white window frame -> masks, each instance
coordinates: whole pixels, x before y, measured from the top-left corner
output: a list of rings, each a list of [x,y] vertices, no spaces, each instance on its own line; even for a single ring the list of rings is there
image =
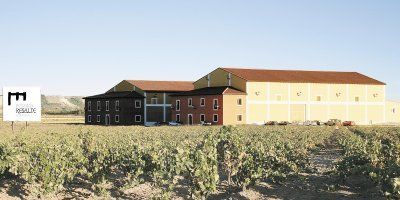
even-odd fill
[[[243,100],[240,96],[238,99],[237,97],[237,105],[239,106],[243,106]],[[239,101],[240,99],[240,103],[239,105]]]
[[[109,101],[106,101],[105,103],[105,107],[106,111],[109,111]]]
[[[213,99],[213,110],[218,110],[219,106],[219,104],[218,99]],[[216,103],[215,104],[215,102],[216,102]]]
[[[158,104],[158,98],[152,98],[151,99],[150,105],[151,104]],[[155,99],[155,103],[153,103],[153,100]]]
[[[97,101],[97,111],[101,111],[101,101]]]
[[[238,122],[242,122],[243,120],[243,115],[242,114],[238,114],[236,119]],[[239,121],[239,117],[240,115],[240,119]]]
[[[92,116],[90,115],[88,115],[88,122],[90,122],[91,124],[92,120]]]
[[[115,111],[120,111],[120,102],[121,101],[117,100],[115,102]]]
[[[206,104],[205,98],[200,98],[200,105],[201,107],[205,107],[205,103]],[[201,103],[204,102],[204,104]]]
[[[176,114],[175,118],[176,116],[176,122],[181,122],[180,114]],[[179,121],[178,119],[179,117]]]
[[[181,101],[180,100],[176,100],[175,105],[175,107],[176,111],[180,111],[181,109]],[[178,107],[178,105],[179,105],[179,106]]]
[[[213,122],[218,122],[219,118],[218,114],[213,114]],[[217,120],[215,120],[215,115],[217,118]]]
[[[135,108],[141,108],[141,100],[135,100]],[[137,106],[137,103],[139,103],[139,106]]]
[[[142,122],[142,116],[140,115],[135,115],[135,122]],[[139,117],[139,120],[137,120],[137,117]]]
[[[206,121],[206,117],[205,114],[200,114],[200,122],[205,122]],[[204,120],[202,120],[202,116],[204,116]]]
[[[115,115],[114,119],[115,123],[119,123],[120,122],[120,118],[119,115]],[[118,121],[117,119],[118,117]]]
[[[188,107],[193,107],[193,99],[192,98],[188,98]],[[190,105],[189,103],[190,101]]]
[[[98,118],[96,120],[98,124],[99,123],[101,122],[101,116],[99,115],[95,116]]]
[[[88,108],[88,111],[91,111],[91,101],[88,101],[88,106],[87,104]]]

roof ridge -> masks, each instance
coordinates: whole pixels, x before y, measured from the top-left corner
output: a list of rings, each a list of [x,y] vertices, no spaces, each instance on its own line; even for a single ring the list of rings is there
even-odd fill
[[[220,67],[218,68],[229,70],[231,69],[236,70],[251,70],[268,71],[291,71],[308,72],[328,72],[333,73],[331,72],[338,73],[356,73],[361,74],[361,73],[354,71],[343,71],[325,70],[311,70],[293,69],[268,69],[254,68],[250,68],[232,67]]]
[[[224,92],[223,90],[222,94],[226,94],[225,93],[229,87],[225,87]]]
[[[136,81],[151,82],[192,82],[194,81],[189,81],[173,80],[152,80],[136,79],[123,79],[126,81]]]

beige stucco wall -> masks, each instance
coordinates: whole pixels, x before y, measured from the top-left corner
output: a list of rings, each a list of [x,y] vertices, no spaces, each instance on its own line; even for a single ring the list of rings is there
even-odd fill
[[[400,124],[400,102],[391,101],[387,101],[386,104],[386,122],[391,123],[395,123]]]
[[[307,105],[305,104],[293,104],[289,107],[291,107],[291,121],[296,122],[303,122],[305,121],[307,116],[305,115],[307,114],[306,109]]]
[[[385,87],[381,85],[321,84],[315,83],[287,83],[247,82],[248,118],[248,123],[258,123],[266,121],[296,121],[315,120],[326,121],[330,119],[350,120],[354,121],[358,124],[375,124],[384,122],[384,105]],[[355,101],[358,96],[359,102]],[[277,97],[280,96],[280,101]]]
[[[271,101],[278,101],[278,96],[281,96],[281,101],[288,101],[289,99],[289,84],[285,83],[269,83],[269,97]],[[265,86],[263,93],[268,93],[266,90],[268,89]]]
[[[336,119],[347,120],[347,112],[346,105],[331,105],[329,108],[329,112],[330,114],[328,118],[331,119]]]
[[[223,95],[223,124],[226,125],[246,124],[246,95]],[[242,100],[242,105],[237,105],[237,101],[240,97]],[[237,121],[237,115],[242,115],[242,121]]]
[[[328,115],[328,106],[326,105],[310,105],[310,116],[309,120],[314,120],[327,121],[330,117]]]
[[[328,85],[329,95],[329,100],[333,102],[346,102],[347,100],[347,88],[346,84],[330,84]]]
[[[385,117],[385,113],[383,112],[384,108],[384,106],[382,105],[371,105],[367,107],[367,124],[375,124],[384,123]]]
[[[261,123],[265,123],[267,120],[267,113],[268,109],[266,104],[258,104],[260,105],[254,104],[248,104],[247,109],[247,123],[250,124],[256,123],[260,124]]]
[[[270,107],[270,112],[269,116],[270,116],[269,120],[266,120],[264,121],[270,121],[270,120],[277,121],[289,121],[289,112],[288,105],[286,104],[271,104]],[[249,113],[248,113],[249,115],[251,114]]]

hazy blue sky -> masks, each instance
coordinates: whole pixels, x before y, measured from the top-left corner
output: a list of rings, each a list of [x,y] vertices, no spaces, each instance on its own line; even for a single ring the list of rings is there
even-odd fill
[[[188,80],[195,80],[219,66],[241,66],[254,68],[357,71],[387,83],[387,98],[400,100],[400,1],[337,0],[327,1],[315,0],[239,1],[233,0],[187,1],[132,1],[68,0],[62,1],[0,0],[0,86],[31,85],[41,86],[44,94],[77,95],[89,95],[104,92],[123,79]]]

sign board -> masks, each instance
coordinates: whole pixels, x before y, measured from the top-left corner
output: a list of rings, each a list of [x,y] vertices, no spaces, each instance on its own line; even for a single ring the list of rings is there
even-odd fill
[[[3,121],[41,121],[41,95],[39,87],[3,87]]]

